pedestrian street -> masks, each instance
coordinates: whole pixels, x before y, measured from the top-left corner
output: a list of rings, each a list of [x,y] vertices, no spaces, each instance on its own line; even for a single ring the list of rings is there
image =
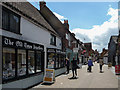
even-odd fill
[[[118,88],[118,77],[112,72],[112,68],[108,69],[108,66],[107,65],[103,65],[103,71],[105,72],[101,73],[100,74],[99,66],[98,62],[97,64],[96,62],[92,68],[92,72],[90,73],[91,72],[87,72],[87,67],[89,66],[85,65],[84,66],[83,64],[82,69],[78,69],[77,71],[78,75],[76,79],[69,79],[72,77],[72,73],[70,70],[70,73],[66,75],[67,74],[63,74],[55,78],[56,80],[53,84],[49,85],[46,85],[42,84],[42,83],[30,89],[30,90],[38,88]]]

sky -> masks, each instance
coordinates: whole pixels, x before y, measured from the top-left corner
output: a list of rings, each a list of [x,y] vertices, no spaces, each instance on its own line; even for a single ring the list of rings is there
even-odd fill
[[[118,3],[116,2],[47,2],[46,4],[49,9],[54,13],[59,20],[63,23],[64,20],[68,20],[69,26],[71,28],[69,28],[71,32],[75,33],[77,39],[78,39],[84,43],[91,42],[92,42],[92,47],[94,50],[96,49],[101,52],[102,50],[102,48],[108,48],[108,43],[112,35],[118,35]],[[37,3],[32,3],[33,5],[39,9],[39,4]]]

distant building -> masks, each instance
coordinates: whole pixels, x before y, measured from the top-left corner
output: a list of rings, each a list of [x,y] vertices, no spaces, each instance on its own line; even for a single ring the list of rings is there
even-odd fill
[[[115,66],[117,61],[116,62],[117,57],[116,59],[117,54],[116,56],[117,44],[117,42],[118,36],[111,36],[108,46],[108,62],[111,62],[113,66]]]
[[[108,64],[108,50],[104,48],[103,49],[101,55],[100,53],[100,58],[102,58],[105,64]]]
[[[47,21],[56,31],[60,36],[62,39],[62,51],[66,53],[66,58],[67,56],[70,60],[70,62],[73,58],[77,59],[78,57],[78,53],[79,49],[78,46],[79,42],[78,44],[76,37],[75,39],[75,34],[70,32],[69,27],[68,20],[64,20],[64,23],[61,22],[54,14],[46,5],[46,2],[42,1],[40,3],[40,12],[42,15]]]

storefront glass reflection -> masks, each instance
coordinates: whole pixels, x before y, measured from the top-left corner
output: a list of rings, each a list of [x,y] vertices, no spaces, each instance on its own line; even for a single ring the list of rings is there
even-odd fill
[[[3,48],[3,80],[8,79],[15,77],[15,49],[9,48]]]
[[[42,57],[41,59],[42,55],[40,51],[37,51],[36,56],[36,72],[41,72],[41,65],[42,67],[41,62]]]
[[[30,51],[29,49],[28,54],[28,73],[30,74],[35,73],[35,64],[34,51]]]
[[[55,58],[55,53],[48,53],[48,66],[49,70],[50,68],[54,68]]]
[[[18,50],[18,59],[17,63],[18,71],[18,76],[21,76],[26,74],[26,50]]]

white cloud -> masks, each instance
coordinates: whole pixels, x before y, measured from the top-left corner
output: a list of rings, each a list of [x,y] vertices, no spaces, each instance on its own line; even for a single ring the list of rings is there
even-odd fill
[[[104,24],[98,25],[94,25],[92,29],[86,29],[76,28],[71,31],[76,34],[76,38],[77,38],[84,42],[92,42],[93,48],[94,49],[98,49],[100,51],[103,49],[101,48],[105,48],[109,47],[107,46],[111,35],[118,35],[118,9],[114,9],[110,6],[108,11],[107,16],[110,15],[111,17],[110,19],[104,22],[102,23]],[[86,39],[83,39],[84,38]]]
[[[63,23],[64,23],[64,20],[66,19],[68,19],[63,16],[55,12],[53,12],[56,17]]]

